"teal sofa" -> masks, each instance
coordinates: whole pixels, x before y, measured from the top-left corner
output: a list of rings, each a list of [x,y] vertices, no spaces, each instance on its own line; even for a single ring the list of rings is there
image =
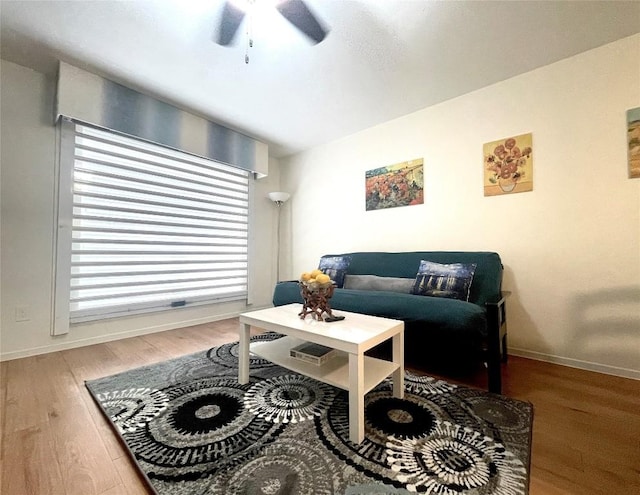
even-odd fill
[[[457,252],[433,251],[429,252],[357,252],[331,256],[350,256],[350,263],[346,269],[345,288],[336,288],[330,302],[332,310],[338,314],[340,310],[404,320],[405,324],[405,359],[407,363],[419,366],[429,360],[445,360],[463,365],[482,359],[487,365],[489,391],[501,394],[501,362],[506,361],[506,309],[501,290],[503,268],[499,254],[492,252]],[[422,260],[443,264],[459,263],[476,265],[467,301],[442,297],[423,296],[405,292],[398,292],[397,282],[410,286],[415,278]],[[277,283],[274,290],[273,301],[274,306],[303,302],[297,280]],[[372,287],[349,289],[351,279],[359,281],[373,279]],[[388,353],[388,349],[381,349],[381,353]],[[388,290],[384,280],[389,280]]]

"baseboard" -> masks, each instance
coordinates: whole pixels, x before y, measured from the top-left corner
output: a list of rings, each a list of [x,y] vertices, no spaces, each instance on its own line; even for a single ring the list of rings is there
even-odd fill
[[[518,348],[508,347],[508,354],[510,355],[532,359],[561,365],[600,373],[638,380],[640,380],[640,371],[632,369],[618,367],[570,358],[547,354]]]
[[[82,339],[15,351],[0,353],[0,361],[6,361],[76,348],[139,336],[196,325],[209,323],[236,317],[247,310],[243,310],[234,312],[199,318],[163,325],[159,325],[143,328]],[[255,307],[250,310],[264,309],[261,307]]]

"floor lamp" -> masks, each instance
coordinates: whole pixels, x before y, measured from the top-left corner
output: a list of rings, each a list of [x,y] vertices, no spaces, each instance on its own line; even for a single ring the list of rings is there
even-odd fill
[[[290,194],[285,192],[272,192],[268,194],[269,199],[273,201],[276,205],[278,210],[277,227],[277,256],[276,265],[277,281],[280,282],[280,272],[279,268],[280,262],[280,236],[281,214],[281,208],[284,203],[290,198]]]

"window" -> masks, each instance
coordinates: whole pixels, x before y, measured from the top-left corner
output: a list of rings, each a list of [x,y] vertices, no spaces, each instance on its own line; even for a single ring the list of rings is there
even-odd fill
[[[112,132],[63,120],[61,143],[56,295],[68,291],[68,300],[56,301],[56,312],[68,302],[68,322],[76,322],[219,301],[247,299],[248,257],[249,172]]]

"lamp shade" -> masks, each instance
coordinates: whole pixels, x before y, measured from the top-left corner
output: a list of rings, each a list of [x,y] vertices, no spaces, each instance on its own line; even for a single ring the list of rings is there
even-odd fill
[[[277,203],[281,203],[285,202],[290,198],[290,194],[285,192],[269,192],[268,195],[269,199]]]

